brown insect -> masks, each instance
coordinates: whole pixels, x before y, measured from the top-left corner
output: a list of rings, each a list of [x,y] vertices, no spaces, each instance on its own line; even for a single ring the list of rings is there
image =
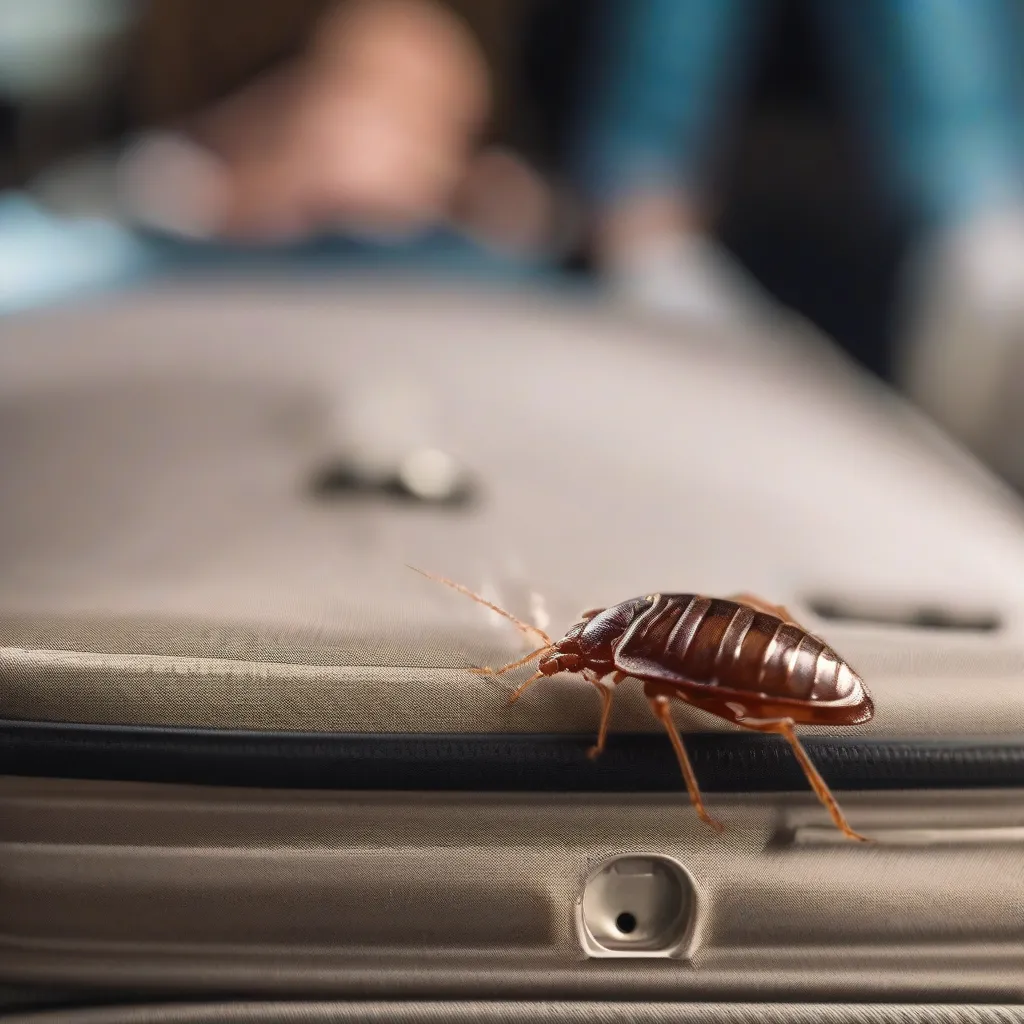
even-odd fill
[[[580,674],[597,689],[603,702],[597,740],[587,755],[596,758],[605,747],[615,685],[630,677],[641,680],[652,710],[668,733],[692,802],[700,818],[719,832],[724,827],[707,813],[684,744],[671,716],[671,700],[678,700],[750,730],[782,735],[788,742],[813,789],[838,829],[852,840],[869,841],[852,829],[795,733],[796,724],[859,725],[873,718],[874,706],[863,680],[832,648],[796,622],[787,609],[746,593],[723,599],[693,594],[657,593],[624,601],[612,607],[589,610],[558,642],[456,582],[415,569],[423,575],[458,590],[513,622],[522,632],[543,638],[543,646],[501,668],[473,668],[477,674],[499,676],[539,658],[538,670],[513,692],[510,704],[539,679],[565,672]]]

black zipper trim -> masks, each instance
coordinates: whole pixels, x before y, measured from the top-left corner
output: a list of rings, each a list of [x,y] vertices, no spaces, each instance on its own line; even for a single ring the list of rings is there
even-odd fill
[[[511,792],[669,792],[684,789],[680,773],[666,737],[655,734],[614,734],[598,760],[586,758],[592,735],[399,735],[283,733],[0,721],[0,775],[303,789]],[[872,790],[1024,787],[1024,743],[947,740],[888,740],[805,737],[803,743],[828,784],[838,790]],[[786,743],[774,735],[701,733],[688,735],[685,740],[701,787],[710,793],[806,791],[807,782]]]

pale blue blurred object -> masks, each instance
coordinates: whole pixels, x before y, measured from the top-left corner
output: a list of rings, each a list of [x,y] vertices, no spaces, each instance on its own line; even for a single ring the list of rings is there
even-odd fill
[[[127,284],[155,266],[156,257],[145,243],[130,231],[111,221],[98,218],[66,219],[53,215],[19,191],[0,194],[0,314],[36,307]]]
[[[89,88],[109,71],[104,62],[110,48],[130,24],[138,9],[133,0],[0,0],[0,91],[20,101],[72,96]]]
[[[0,195],[0,315],[130,287],[159,274],[275,271],[295,274],[358,271],[412,271],[433,276],[449,275],[464,279],[541,282],[550,276],[554,268],[549,260],[520,258],[494,253],[449,229],[437,228],[400,243],[376,243],[334,234],[290,246],[240,247],[179,239],[169,236],[132,230],[111,219],[57,216],[18,191]]]

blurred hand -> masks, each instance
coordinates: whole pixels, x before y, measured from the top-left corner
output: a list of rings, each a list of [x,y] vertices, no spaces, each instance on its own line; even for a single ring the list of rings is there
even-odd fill
[[[145,139],[126,159],[124,181],[137,215],[173,230],[252,241],[281,241],[340,226],[386,233],[411,231],[444,217],[463,178],[475,138],[489,110],[489,87],[485,65],[471,38],[451,15],[428,0],[362,0],[337,6],[322,23],[307,53],[296,63],[257,82],[199,118],[189,135]]]

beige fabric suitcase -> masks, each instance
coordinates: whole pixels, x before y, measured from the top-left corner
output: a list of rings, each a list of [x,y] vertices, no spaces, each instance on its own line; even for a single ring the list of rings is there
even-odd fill
[[[734,339],[676,332],[563,296],[447,289],[371,278],[347,283],[184,281],[119,299],[8,319],[0,331],[0,773],[0,979],[10,1009],[100,1003],[93,1020],[231,1020],[306,1020],[964,1020],[1016,1020],[1024,982],[1024,647],[1024,533],[1019,506],[972,462],[808,333]],[[619,687],[608,750],[596,763],[586,759],[600,710],[593,688],[569,676],[545,681],[508,707],[514,682],[470,675],[467,665],[501,663],[526,651],[519,633],[474,603],[409,571],[406,562],[453,577],[558,633],[587,608],[657,589],[756,594],[787,605],[864,674],[877,715],[863,728],[803,730],[807,747],[868,847],[838,836],[785,746],[681,707],[677,713],[709,807],[728,827],[717,837],[696,820],[665,737],[632,681]],[[431,491],[452,464],[465,468],[464,489]]]

